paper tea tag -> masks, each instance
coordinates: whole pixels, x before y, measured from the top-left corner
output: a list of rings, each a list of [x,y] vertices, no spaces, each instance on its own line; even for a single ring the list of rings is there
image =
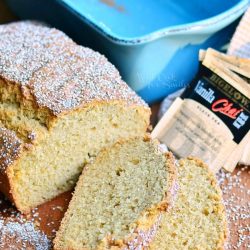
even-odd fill
[[[249,133],[250,123],[250,93],[244,85],[239,84],[230,77],[231,72],[222,71],[220,65],[216,65],[216,62],[211,62],[206,66],[201,64],[199,73],[196,78],[192,83],[184,92],[181,97],[178,97],[173,104],[160,121],[152,133],[152,138],[157,138],[164,143],[179,157],[185,157],[192,155],[201,158],[210,166],[212,171],[217,172],[225,163],[234,151],[239,150],[238,146],[242,141],[244,142]],[[230,78],[230,83],[221,76],[226,76],[228,81]],[[239,159],[242,152],[239,152]]]
[[[211,67],[211,63],[216,57],[217,61],[217,66],[221,69],[219,73],[222,74],[222,77],[227,78],[228,82],[232,80],[237,82],[238,87],[244,88],[243,92],[250,93],[250,59],[235,57],[237,56],[231,56],[224,54],[212,49],[208,49],[207,51],[200,51],[200,60],[204,61],[202,63]],[[245,165],[250,165],[250,135],[248,134],[245,138],[227,160],[224,164],[224,168],[229,171],[233,171],[233,170],[238,162]],[[223,75],[223,70],[227,71],[229,76],[230,77]],[[231,71],[232,72],[228,72],[228,69]],[[217,70],[215,66],[215,71]],[[234,84],[234,82],[231,83]]]

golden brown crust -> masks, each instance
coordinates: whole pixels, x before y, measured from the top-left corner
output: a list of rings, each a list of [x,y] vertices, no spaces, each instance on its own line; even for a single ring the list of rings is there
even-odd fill
[[[0,143],[0,171],[1,179],[0,188],[16,205],[23,213],[32,208],[23,208],[18,205],[18,198],[15,194],[14,185],[11,181],[13,175],[12,166],[18,163],[18,159],[26,152],[33,149],[31,148],[42,139],[45,133],[49,133],[58,120],[69,113],[75,112],[79,112],[97,105],[118,103],[129,109],[135,109],[144,114],[145,122],[145,132],[149,123],[150,110],[143,100],[136,95],[121,79],[119,73],[113,65],[103,56],[98,53],[86,48],[77,45],[68,37],[63,32],[31,22],[19,22],[6,25],[0,25],[0,100],[2,104],[8,104],[16,106],[16,112],[21,114],[28,119],[36,121],[38,124],[37,128],[33,130],[32,126],[14,124],[11,120],[15,115],[14,113],[4,109],[0,110],[0,121],[2,121],[1,127],[4,126],[9,132],[8,136],[12,135],[12,149],[5,143]],[[0,134],[0,140],[5,136]]]
[[[103,56],[93,50],[76,45],[73,41],[60,31],[46,27],[35,25],[29,22],[20,22],[12,24],[0,26],[0,80],[6,89],[8,85],[13,90],[8,92],[1,96],[2,102],[9,101],[17,103],[23,108],[27,108],[33,112],[35,116],[49,127],[51,120],[55,120],[59,114],[64,114],[91,102],[97,100],[109,101],[114,100],[124,100],[127,105],[134,105],[147,107],[146,103],[132,90],[122,81],[119,73],[113,65]]]
[[[14,199],[10,190],[11,190],[11,188],[9,180],[7,175],[4,171],[4,173],[0,173],[0,189],[1,191],[10,201],[14,203]]]
[[[164,200],[161,202],[143,212],[140,217],[135,223],[137,226],[132,234],[123,239],[115,239],[110,235],[103,239],[103,241],[97,246],[96,250],[102,250],[106,249],[115,250],[139,250],[146,249],[149,244],[153,239],[157,231],[158,227],[160,223],[161,217],[162,212],[167,212],[172,206],[173,198],[173,191],[175,188],[177,177],[177,172],[175,164],[175,159],[171,151],[164,154],[167,160],[166,162],[166,166],[168,174],[168,185]],[[59,240],[61,232],[59,230],[56,237],[54,241],[54,250],[78,250],[80,249],[66,248],[59,248]],[[150,141],[151,139],[150,134],[145,134],[144,141]],[[122,144],[127,141],[129,141],[126,138],[115,143],[114,146],[118,144]],[[79,180],[81,183],[81,179],[88,168],[86,165]],[[159,141],[155,139],[154,142],[156,145],[156,149],[159,144]],[[98,154],[101,154],[109,150],[105,148]],[[88,250],[90,249],[84,248],[80,250]],[[68,212],[66,212],[65,217],[66,217]]]
[[[8,168],[7,169],[4,173],[0,173],[0,189],[3,194],[14,204],[15,204],[16,208],[24,214],[28,214],[31,210],[33,208],[29,207],[25,207],[25,209],[22,205],[21,207],[18,196],[15,192],[14,190],[14,186],[15,184],[11,181],[12,179],[13,174],[11,170],[13,170],[10,168],[12,167]]]
[[[32,140],[26,137],[26,143],[18,137],[15,131],[0,126],[0,189],[15,205],[18,209],[20,211],[25,214],[29,213],[33,207],[23,207],[18,200],[18,196],[15,192],[15,183],[12,182],[13,176],[13,166],[19,164],[19,159],[31,150],[32,150],[34,145],[39,144],[39,141],[43,139],[45,133],[50,133],[52,128],[48,129],[43,126],[40,132],[40,128],[33,131],[35,138]],[[149,108],[142,107],[134,105],[126,108],[131,109],[136,109],[140,112],[144,113],[147,118],[145,121],[145,126],[144,131],[146,131],[149,121],[150,114],[151,112]],[[106,104],[108,103],[104,101],[94,101],[87,104],[81,108],[80,107],[70,112],[79,112],[84,109],[89,110],[94,107]],[[20,126],[16,129],[23,135],[22,139],[25,139],[27,129],[26,124],[24,127]],[[109,101],[110,105],[125,105],[125,101]]]
[[[7,167],[11,165],[17,160],[20,155],[22,151],[22,142],[16,135],[14,131],[7,129],[3,127],[0,127],[0,172],[2,173],[6,171]]]
[[[224,249],[224,245],[226,241],[228,234],[228,227],[227,223],[226,214],[225,208],[222,201],[223,201],[222,191],[218,185],[217,180],[214,174],[209,168],[209,166],[200,159],[196,157],[190,156],[188,157],[179,161],[180,165],[180,167],[183,167],[185,163],[185,161],[193,161],[197,164],[196,165],[207,170],[209,174],[209,179],[211,180],[211,184],[212,186],[220,196],[221,204],[218,208],[219,212],[221,213],[223,217],[224,227],[223,233],[218,241],[216,249],[213,250],[222,250]]]
[[[21,156],[25,151],[29,150],[29,146],[20,139],[17,136],[15,132],[4,127],[0,127],[0,190],[11,202],[15,203],[16,207],[25,213],[29,213],[30,209],[24,209],[19,206],[18,198],[14,191],[14,183],[12,183],[12,167],[17,164]]]

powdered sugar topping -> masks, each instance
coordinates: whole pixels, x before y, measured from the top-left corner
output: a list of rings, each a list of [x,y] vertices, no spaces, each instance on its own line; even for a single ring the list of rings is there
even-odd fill
[[[249,198],[250,200],[249,177],[249,167],[245,166],[246,167],[239,168],[236,174],[228,173],[222,170],[217,174],[218,180],[222,189],[223,193],[225,207],[226,209],[229,226],[230,237],[228,237],[228,241],[224,249],[230,250],[239,249],[250,249],[250,205]],[[236,191],[241,194],[237,195]]]
[[[150,229],[145,231],[143,230],[138,230],[137,234],[138,234],[136,238],[131,241],[127,242],[128,246],[123,249],[124,250],[142,250],[147,248],[155,236],[158,229],[161,221],[162,215],[160,214],[157,219],[155,223]]]
[[[21,149],[22,142],[21,141],[16,135],[14,132],[3,127],[0,127],[0,172],[3,172],[11,163],[17,159],[20,153]]]
[[[5,222],[2,220],[0,220],[0,249],[13,250],[19,249],[22,250],[30,249],[39,250],[47,250],[51,249],[51,243],[48,239],[45,234],[41,232],[36,230],[32,222],[24,222],[26,223],[15,222],[9,221],[11,222]]]
[[[29,82],[38,104],[49,108],[54,114],[58,114],[64,111],[92,101],[115,100],[123,100],[128,103],[143,103],[138,96],[122,81],[118,72],[113,65],[108,62],[106,58],[98,53],[86,48],[79,46],[73,46],[68,52],[61,55],[56,58],[40,70],[35,73],[33,79]]]
[[[124,100],[126,104],[146,105],[121,79],[119,74],[113,65],[108,62],[106,58],[98,53],[86,48],[77,45],[63,33],[57,30],[28,22],[20,22],[12,24],[0,26],[0,76],[6,80],[22,86],[21,89],[24,97],[33,98],[34,102],[41,107],[50,109],[53,114],[57,115],[62,112],[75,108],[83,104],[93,101]]]
[[[7,80],[16,82],[18,84],[24,85],[28,84],[30,78],[32,77],[33,73],[54,59],[59,54],[63,52],[69,45],[74,45],[73,41],[60,31],[28,22],[19,22],[14,24],[0,26],[0,75]]]

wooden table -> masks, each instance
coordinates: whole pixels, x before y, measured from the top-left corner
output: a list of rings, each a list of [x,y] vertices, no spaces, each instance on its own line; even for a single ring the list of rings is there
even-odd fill
[[[226,177],[223,173],[219,175],[224,178],[222,178],[221,186],[224,194],[224,198],[227,208],[228,208],[229,224],[231,235],[229,239],[229,243],[226,249],[250,249],[250,175],[250,171],[249,167],[239,166],[232,175],[228,174]],[[30,215],[26,216],[28,220],[33,221],[41,231],[43,231],[51,240],[55,235],[55,233],[66,210],[71,197],[71,193],[67,192],[47,203],[42,205],[33,211]],[[14,207],[0,194],[0,218],[15,220],[15,216],[20,216]],[[11,20],[15,20],[14,16],[2,0],[0,0],[0,23],[6,22]],[[153,125],[157,122],[157,112],[159,107],[158,103],[152,107],[152,113],[153,113],[151,121]]]
[[[240,170],[241,168],[239,167],[230,178],[234,178],[240,172],[237,178],[241,178],[242,182],[238,185],[245,185],[244,189],[239,188],[239,186],[233,187],[230,191],[227,184],[227,179],[223,182],[221,186],[224,193],[224,199],[226,202],[234,196],[234,202],[233,207],[230,208],[229,219],[229,223],[230,233],[229,242],[226,249],[250,249],[250,233],[249,229],[250,223],[249,213],[250,206],[249,202],[250,202],[249,196],[250,184],[249,176],[250,176],[249,168],[241,172]],[[51,240],[54,238],[56,230],[59,228],[60,222],[67,208],[69,202],[71,198],[71,192],[68,192],[61,195],[49,202],[40,206],[29,215],[27,216],[30,220],[34,219],[34,214],[38,214],[39,216],[35,218],[35,224],[38,224],[38,228],[46,234]],[[0,201],[2,201],[0,205],[0,218],[5,217],[6,219],[13,218],[13,214],[17,213],[16,209],[6,200],[4,199],[3,195],[0,195]],[[248,215],[248,219],[242,218],[239,213],[243,210],[242,215]],[[239,245],[241,237],[245,237],[241,245]],[[236,212],[233,212],[232,209],[235,209]],[[237,231],[242,230],[242,233]],[[240,191],[245,190],[242,192]]]
[[[245,166],[239,166],[233,174],[228,174],[225,176],[224,172],[220,174],[221,185],[224,195],[224,199],[228,210],[230,234],[229,243],[225,249],[250,249],[250,182],[250,168]],[[40,230],[44,232],[51,240],[54,238],[56,230],[58,229],[61,220],[66,210],[71,197],[71,192],[67,192],[50,201],[40,206],[29,215],[25,217],[29,220],[33,220]],[[8,201],[4,199],[3,195],[0,195],[0,218],[15,220],[16,215],[20,216],[17,211]],[[158,105],[154,105],[152,108],[153,113],[151,121],[153,125],[157,121],[156,116],[158,109]],[[241,239],[243,240],[241,244]]]

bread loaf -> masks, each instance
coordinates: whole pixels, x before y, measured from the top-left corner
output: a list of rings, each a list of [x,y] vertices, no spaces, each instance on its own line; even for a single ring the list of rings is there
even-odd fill
[[[74,194],[56,237],[54,249],[59,250],[80,250],[109,249],[116,250],[120,249],[127,250],[145,249],[153,238],[158,228],[162,213],[166,213],[172,202],[173,196],[173,191],[176,175],[173,157],[170,153],[165,154],[159,151],[157,143],[148,139],[138,138],[128,140],[117,143],[109,149],[102,151],[97,157],[93,163],[88,165],[84,170],[79,180]]]
[[[0,184],[0,190],[12,200],[20,211],[27,212],[32,208],[60,194],[73,188],[84,166],[103,148],[120,139],[144,134],[149,124],[150,109],[122,80],[116,68],[108,62],[106,58],[98,53],[76,44],[63,33],[55,29],[46,27],[29,22],[18,22],[0,26]]]
[[[178,168],[178,184],[179,186],[177,198],[174,206],[170,213],[163,215],[159,229],[154,240],[150,245],[149,250],[173,250],[190,249],[201,250],[223,250],[226,236],[226,217],[224,207],[222,201],[222,195],[215,178],[213,174],[209,172],[208,167],[200,160],[193,158],[188,158],[186,159],[182,159]]]

